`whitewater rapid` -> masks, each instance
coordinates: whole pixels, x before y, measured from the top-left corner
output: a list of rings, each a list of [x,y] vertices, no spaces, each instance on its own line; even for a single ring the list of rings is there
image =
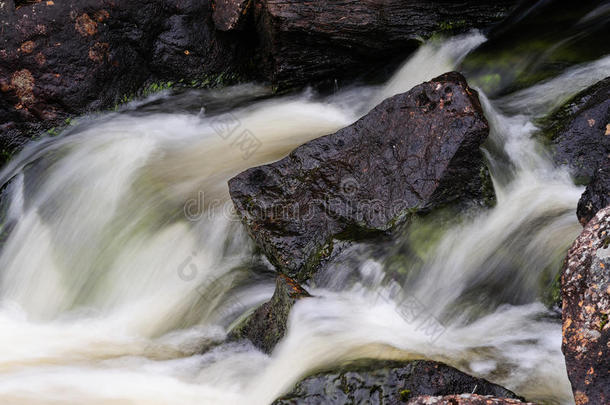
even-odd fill
[[[609,75],[610,58],[578,66],[553,79],[496,101],[480,95],[492,130],[485,148],[498,199],[493,209],[471,211],[447,225],[433,222],[414,236],[429,242],[423,258],[406,278],[394,277],[388,266],[396,252],[389,248],[383,260],[370,258],[371,245],[361,244],[348,251],[349,260],[336,264],[307,288],[315,297],[300,301],[291,311],[287,336],[269,357],[245,342],[223,343],[227,330],[242,316],[272,296],[275,282],[270,264],[258,255],[232,211],[226,181],[244,169],[281,158],[296,146],[349,125],[383,99],[455,68],[464,56],[486,40],[480,33],[424,44],[384,86],[352,87],[322,98],[310,90],[296,96],[269,98],[269,91],[261,86],[243,85],[224,90],[201,91],[221,105],[239,99],[262,98],[217,111],[191,105],[193,93],[178,95],[163,93],[101,116],[85,117],[60,135],[31,143],[1,172],[3,216],[0,268],[0,404],[269,404],[307,374],[326,366],[361,357],[440,360],[509,388],[530,400],[566,404],[573,402],[561,350],[561,325],[557,315],[539,302],[539,282],[557,270],[565,251],[581,230],[574,211],[583,188],[574,186],[566,170],[555,167],[535,137],[535,119],[572,94]],[[412,319],[404,314],[407,303],[419,305],[422,318]],[[258,147],[244,148],[245,135]]]

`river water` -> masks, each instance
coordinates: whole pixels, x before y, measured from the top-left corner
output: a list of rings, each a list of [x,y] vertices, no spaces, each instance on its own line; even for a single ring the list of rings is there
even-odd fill
[[[382,253],[372,254],[374,243],[353,246],[308,288],[315,298],[302,300],[292,309],[287,336],[268,357],[245,342],[223,343],[228,328],[274,293],[274,275],[269,263],[258,255],[233,213],[226,181],[244,169],[281,158],[298,145],[351,124],[381,100],[455,68],[463,57],[486,40],[479,33],[425,43],[384,86],[353,86],[323,97],[310,90],[292,96],[272,97],[268,88],[252,84],[222,89],[158,94],[122,107],[118,111],[80,119],[59,136],[34,141],[2,171],[2,233],[0,267],[0,404],[269,404],[307,374],[324,367],[360,357],[439,360],[512,389],[529,400],[561,404],[574,403],[561,352],[561,324],[558,314],[541,303],[541,288],[557,273],[566,250],[581,230],[574,212],[583,189],[574,185],[566,171],[553,165],[544,147],[536,139],[536,119],[573,94],[610,74],[610,57],[574,67],[548,81],[493,101],[480,94],[492,132],[484,147],[498,198],[494,209],[473,208],[457,218],[428,218]],[[406,244],[418,253],[416,260],[403,259]]]

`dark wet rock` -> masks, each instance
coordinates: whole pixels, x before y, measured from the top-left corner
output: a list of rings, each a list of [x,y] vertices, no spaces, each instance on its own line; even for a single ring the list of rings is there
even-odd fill
[[[480,203],[489,199],[492,188],[480,148],[488,133],[488,126],[475,91],[469,88],[461,75],[455,72],[446,74],[386,100],[357,122],[333,134],[313,140],[296,149],[287,157],[275,163],[250,169],[229,180],[230,193],[237,210],[250,234],[272,262],[283,272],[300,280],[308,278],[320,262],[332,253],[333,240],[356,240],[387,233],[407,221],[414,213],[424,213],[443,205],[476,201]]]
[[[550,142],[554,159],[557,164],[569,166],[576,183],[588,185],[579,203],[577,212],[580,222],[584,225],[594,216],[597,211],[610,203],[610,180],[608,176],[610,172],[610,76],[576,95],[543,121],[544,128],[543,134]]]
[[[610,205],[610,158],[606,158],[597,171],[579,201],[577,209],[577,215],[582,225],[586,225],[595,215],[600,210],[605,207]]]
[[[28,140],[45,132],[55,134],[71,117],[112,108],[133,98],[173,86],[196,87],[231,83],[240,80],[271,81],[285,88],[312,83],[328,78],[351,76],[374,65],[387,65],[387,61],[400,55],[401,59],[418,45],[418,39],[444,27],[451,30],[458,15],[459,30],[474,26],[482,26],[498,20],[515,0],[492,2],[471,0],[459,5],[449,1],[419,2],[391,0],[382,6],[374,0],[345,2],[254,0],[71,0],[61,1],[0,1],[0,165]]]
[[[563,341],[562,348],[565,358],[569,378],[571,382],[576,404],[610,404],[610,326],[609,322],[610,308],[610,206],[598,212],[588,224],[569,250],[562,274],[563,322]]]
[[[485,396],[473,394],[463,394],[459,395],[439,396],[419,396],[407,402],[407,405],[516,405],[520,404],[531,405],[535,405],[532,403],[525,403],[522,401],[517,399],[501,398],[497,398],[490,396]]]
[[[279,275],[276,280],[276,288],[273,296],[270,301],[265,303],[258,308],[241,323],[232,330],[229,335],[229,340],[249,339],[256,347],[266,353],[271,353],[276,344],[284,337],[286,330],[289,313],[296,301],[311,295],[294,280],[284,275]]]
[[[216,0],[212,2],[213,12],[213,18],[216,28],[222,31],[228,31],[243,28],[248,17],[250,10],[253,6],[254,0]]]
[[[428,361],[414,361],[406,362],[371,360],[364,360],[340,367],[332,371],[319,373],[306,378],[297,384],[295,390],[275,401],[272,405],[309,404],[313,405],[374,404],[399,404],[421,395],[433,395],[431,396],[471,393],[501,397],[519,399],[514,393],[500,386],[479,378],[472,377],[452,367],[440,363]]]
[[[208,1],[181,0],[157,0],[99,0],[57,1],[1,3],[0,18],[1,35],[0,40],[0,146],[5,156],[39,131],[64,125],[66,118],[94,111],[107,109],[127,99],[152,83],[184,80],[188,82],[205,80],[211,76],[232,74],[241,49],[249,46],[246,41],[242,43],[223,33],[217,33],[214,28]]]
[[[596,0],[588,0],[576,2],[568,0],[539,0],[521,2],[520,6],[504,21],[492,28],[487,41],[467,56],[459,68],[470,80],[471,85],[479,87],[490,97],[500,96],[555,76],[567,68],[584,62],[596,60],[606,55],[608,51],[607,39],[610,28],[607,4]]]
[[[455,33],[488,26],[504,18],[518,1],[512,0],[489,1],[389,0],[385,1],[371,0],[347,0],[343,1],[259,0],[255,5],[256,24],[261,46],[260,57],[265,76],[281,87],[292,87],[326,79],[331,80],[343,78],[347,75],[355,75],[373,67],[387,65],[387,60],[398,56],[402,59],[418,46],[421,41],[439,32]]]
[[[549,117],[545,119],[546,125],[544,132],[545,138],[550,139],[554,158],[558,164],[570,166],[573,175],[579,183],[588,184],[597,171],[608,158],[610,151],[610,76],[602,81],[584,90],[567,102]]]

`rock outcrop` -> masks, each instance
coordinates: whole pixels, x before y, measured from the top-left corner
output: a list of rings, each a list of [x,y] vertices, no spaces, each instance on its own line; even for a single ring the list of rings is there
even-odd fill
[[[473,394],[463,394],[459,395],[439,396],[419,396],[407,402],[407,405],[520,405],[535,405],[532,403],[525,403],[522,401],[517,399],[503,398],[497,398],[490,396],[485,396]]]
[[[488,395],[501,398],[520,399],[512,392],[500,386],[479,378],[472,377],[454,368],[441,363],[426,361],[397,362],[393,361],[365,360],[344,366],[333,371],[320,373],[306,378],[297,384],[294,391],[275,401],[273,405],[309,404],[314,405],[334,405],[371,403],[382,404],[395,404],[404,403],[421,395],[440,396],[465,393],[469,394]]]
[[[127,99],[152,83],[167,85],[170,81],[203,82],[216,75],[237,75],[241,55],[251,51],[247,38],[237,39],[235,35],[222,33],[215,30],[208,1],[180,0],[97,0],[61,1],[0,2],[0,149],[4,158],[28,139],[43,130],[63,125],[67,117],[110,108]]]
[[[594,216],[597,211],[610,203],[610,180],[608,176],[610,172],[610,76],[600,82],[584,90],[571,99],[545,120],[548,124],[544,130],[545,138],[550,139],[553,156],[557,164],[569,166],[575,180],[579,183],[588,185],[587,189],[579,203],[577,214],[580,221],[584,226]]]
[[[512,0],[486,1],[469,0],[460,2],[441,0],[348,0],[336,1],[262,0],[256,2],[255,11],[256,28],[260,39],[261,64],[266,76],[281,87],[294,87],[315,81],[339,79],[365,72],[373,67],[379,67],[398,56],[400,62],[425,39],[439,32],[453,33],[489,26],[505,17],[518,1]]]
[[[563,340],[562,349],[565,357],[568,374],[573,389],[576,405],[591,404],[610,404],[610,325],[609,320],[610,308],[610,206],[598,212],[588,224],[569,250],[562,274],[563,322]]]
[[[284,337],[286,330],[289,313],[296,301],[311,295],[294,280],[284,275],[279,275],[276,280],[276,288],[273,296],[270,301],[265,303],[258,308],[247,318],[230,332],[228,339],[233,340],[248,339],[258,348],[266,353],[271,353],[276,344]]]
[[[70,117],[111,108],[134,97],[179,83],[183,86],[201,86],[230,83],[239,80],[259,80],[272,82],[278,88],[292,88],[329,79],[350,77],[395,58],[402,60],[418,45],[419,41],[442,29],[461,30],[471,27],[483,27],[504,17],[516,0],[489,1],[469,0],[464,2],[391,0],[381,3],[373,0],[333,2],[320,1],[238,0],[67,0],[63,1],[7,0],[0,3],[0,165],[26,141],[48,130],[55,133]],[[451,21],[460,21],[454,29]]]
[[[409,219],[412,214],[426,212],[443,205],[468,201],[484,202],[493,197],[493,190],[480,148],[488,133],[488,126],[475,91],[470,89],[462,76],[454,71],[417,86],[408,92],[387,99],[354,124],[333,134],[316,139],[297,148],[287,157],[275,163],[249,169],[229,181],[229,190],[237,211],[252,237],[280,271],[301,281],[308,278],[322,260],[331,254],[334,239],[354,240],[388,232]]]

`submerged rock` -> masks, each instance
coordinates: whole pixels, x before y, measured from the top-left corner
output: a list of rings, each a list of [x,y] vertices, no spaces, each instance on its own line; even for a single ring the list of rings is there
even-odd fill
[[[535,405],[532,403],[525,403],[522,401],[517,399],[503,398],[497,398],[490,396],[485,396],[473,394],[463,394],[459,395],[439,396],[420,396],[409,401],[406,405],[520,405]]]
[[[460,2],[437,0],[364,0],[332,1],[258,0],[255,7],[256,25],[261,46],[260,59],[265,76],[280,87],[293,87],[320,80],[331,80],[361,73],[372,67],[386,65],[388,60],[398,56],[402,59],[417,47],[422,41],[439,32],[453,33],[466,31],[473,28],[482,28],[501,20],[517,4],[516,0],[481,1],[469,0]]]
[[[459,73],[452,72],[417,86],[408,92],[387,99],[354,124],[333,134],[316,139],[297,148],[287,157],[275,163],[249,169],[229,181],[229,190],[237,211],[252,237],[279,270],[300,280],[308,278],[322,260],[331,254],[334,239],[355,240],[387,232],[407,221],[414,213],[423,213],[446,204],[475,201],[483,203],[493,197],[493,190],[480,148],[488,133],[489,129],[476,93]]]
[[[565,357],[568,374],[573,390],[576,404],[610,404],[610,319],[610,206],[598,212],[588,224],[569,250],[563,270],[562,277],[563,319],[563,340],[562,349]]]
[[[229,336],[229,340],[249,339],[256,347],[266,353],[271,353],[276,344],[284,337],[286,330],[289,313],[296,301],[303,298],[310,297],[310,294],[304,289],[294,280],[284,275],[279,275],[276,280],[276,288],[273,296],[270,301],[265,303],[258,308],[247,318],[230,332]]]
[[[316,374],[306,378],[297,384],[295,390],[275,401],[273,405],[307,404],[316,405],[369,404],[394,404],[405,403],[409,400],[421,395],[430,395],[434,396],[466,393],[518,399],[517,395],[506,389],[483,379],[470,376],[454,368],[441,363],[426,361],[412,361],[406,362],[371,360],[364,360],[340,367],[336,370]]]
[[[544,121],[548,122],[543,134],[550,140],[554,158],[557,164],[569,166],[577,183],[589,185],[579,204],[577,213],[580,221],[584,225],[594,216],[597,211],[610,203],[610,181],[608,177],[610,166],[610,77],[603,80],[579,93]]]

